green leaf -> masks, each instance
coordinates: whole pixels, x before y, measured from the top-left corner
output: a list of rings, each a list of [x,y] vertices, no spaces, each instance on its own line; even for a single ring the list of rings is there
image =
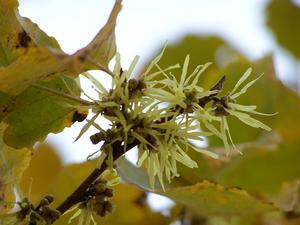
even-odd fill
[[[232,185],[247,189],[249,191],[263,194],[274,194],[278,193],[284,182],[293,181],[300,178],[300,168],[299,147],[300,141],[293,143],[286,143],[280,144],[276,150],[271,150],[260,148],[254,148],[248,149],[242,157],[236,157],[219,172],[216,179],[223,184],[228,185]]]
[[[25,91],[17,96],[15,98],[13,111],[3,120],[9,125],[5,131],[4,136],[4,140],[8,145],[16,148],[20,148],[26,146],[31,146],[38,141],[43,141],[46,136],[50,133],[57,133],[61,131],[66,127],[72,125],[75,121],[73,116],[78,112],[77,106],[71,101],[63,97],[54,95],[43,90],[38,89],[34,87],[30,87]],[[62,79],[55,79],[51,81],[42,84],[46,86],[61,92],[69,94],[68,89]],[[80,91],[73,79],[65,77],[64,79],[73,91],[73,93],[79,96]]]
[[[285,48],[292,54],[297,58],[300,59],[300,45],[299,47],[300,33],[299,25],[300,17],[300,7],[295,4],[292,0],[288,0],[284,1],[280,0],[273,0],[268,3],[266,10],[267,12],[267,25],[272,31],[277,41],[281,46]]]

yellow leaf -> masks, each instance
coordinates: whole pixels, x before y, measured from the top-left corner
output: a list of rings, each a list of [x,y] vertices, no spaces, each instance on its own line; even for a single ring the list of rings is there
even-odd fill
[[[87,70],[94,69],[98,69],[109,72],[108,63],[114,55],[116,51],[114,30],[117,16],[121,8],[121,1],[117,0],[109,18],[106,24],[98,33],[92,42],[72,55],[69,55],[63,52],[55,40],[47,35],[28,19],[20,16],[16,8],[9,7],[4,1],[0,1],[0,67],[0,80],[5,81],[0,83],[0,92],[13,95],[19,94],[27,88],[32,83],[62,75],[68,75],[74,77]]]
[[[193,185],[184,187],[180,187],[169,189],[165,193],[161,193],[173,199],[178,202],[183,204],[191,208],[195,212],[201,215],[209,215],[238,216],[252,215],[257,213],[261,213],[273,211],[278,210],[273,205],[260,201],[249,194],[245,191],[241,189],[237,188],[226,188],[219,184],[212,183],[208,181],[204,181]]]
[[[4,213],[11,209],[14,205],[10,203],[15,201],[15,189],[19,192],[19,183],[21,178],[24,171],[29,165],[32,153],[30,149],[25,148],[17,150],[8,146],[3,143],[2,138],[3,131],[5,127],[5,124],[0,124],[0,138],[1,136],[0,143],[0,214]]]
[[[31,202],[34,204],[38,203],[44,195],[52,193],[47,193],[48,189],[51,184],[63,167],[60,158],[51,146],[47,144],[41,144],[35,151],[33,156],[29,167],[25,171],[22,178],[21,183],[21,187],[23,192],[26,196],[30,198]],[[27,196],[28,191],[31,185],[31,193]]]

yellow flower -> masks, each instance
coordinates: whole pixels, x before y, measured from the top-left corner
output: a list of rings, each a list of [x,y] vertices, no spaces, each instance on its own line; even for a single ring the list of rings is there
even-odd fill
[[[190,58],[187,54],[182,68],[182,72],[180,76],[180,80],[177,80],[175,76],[171,72],[167,73],[170,69],[178,68],[178,65],[163,70],[156,62],[153,66],[157,67],[160,73],[153,73],[156,75],[150,75],[145,78],[148,85],[147,86],[146,94],[152,96],[157,100],[162,103],[167,103],[174,106],[174,108],[179,107],[186,112],[191,113],[193,112],[194,104],[198,104],[198,100],[206,96],[216,93],[216,91],[207,91],[199,86],[199,80],[200,76],[208,67],[212,63],[207,63],[203,65],[198,65],[191,74],[188,74],[188,66]],[[163,75],[165,78],[162,80],[152,80],[159,74]]]
[[[237,98],[246,92],[261,76],[247,83],[238,91],[240,87],[246,80],[250,75],[253,69],[249,68],[243,75],[236,84],[233,89],[229,94],[218,99],[218,98],[214,99],[212,107],[207,110],[201,109],[201,115],[206,114],[206,117],[203,117],[202,119],[206,127],[217,136],[222,139],[226,150],[226,154],[230,154],[229,153],[231,149],[230,144],[231,144],[235,150],[236,148],[233,143],[228,124],[227,120],[227,116],[233,115],[234,116],[244,123],[255,128],[261,128],[268,131],[271,131],[271,128],[260,121],[250,116],[250,114],[255,114],[267,116],[275,115],[276,113],[271,114],[267,114],[255,111],[257,106],[253,105],[242,105],[237,103]],[[221,125],[219,130],[214,126],[212,125],[211,121],[216,121]]]

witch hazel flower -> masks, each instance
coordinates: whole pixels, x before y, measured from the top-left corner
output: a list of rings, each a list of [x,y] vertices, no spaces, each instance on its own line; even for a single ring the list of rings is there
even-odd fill
[[[164,68],[160,67],[159,62],[163,55],[165,47],[162,52],[155,58],[150,63],[143,73],[135,77],[133,72],[137,64],[139,57],[135,57],[128,70],[123,70],[121,66],[120,54],[116,54],[115,59],[116,63],[113,72],[111,89],[107,90],[93,77],[86,75],[93,84],[98,93],[98,97],[92,109],[95,115],[82,130],[79,137],[86,131],[89,126],[93,126],[100,131],[89,137],[94,145],[102,142],[99,164],[107,157],[106,164],[113,169],[113,152],[121,150],[125,152],[136,146],[138,150],[138,156],[137,166],[145,169],[148,173],[150,187],[154,190],[156,178],[164,190],[165,188],[164,181],[171,182],[172,178],[180,176],[176,165],[180,163],[190,168],[198,168],[197,162],[190,157],[189,152],[196,151],[217,160],[218,155],[211,151],[192,145],[193,141],[204,141],[208,136],[215,135],[222,139],[227,153],[232,149],[231,144],[235,148],[231,137],[227,120],[227,116],[235,116],[244,123],[253,127],[271,130],[268,126],[250,116],[252,114],[269,115],[255,111],[257,107],[253,105],[245,106],[237,103],[238,97],[245,93],[259,78],[244,84],[253,69],[248,69],[240,79],[229,94],[222,97],[217,97],[222,89],[225,79],[225,75],[211,89],[207,90],[199,85],[199,78],[211,63],[199,65],[189,74],[189,64],[190,58],[187,54],[182,66],[178,64]],[[109,123],[109,129],[103,127],[94,120],[99,116],[105,118]],[[180,68],[180,76],[176,77],[172,71]],[[121,143],[120,149],[112,148],[116,142]],[[202,130],[203,126],[208,127],[208,132]]]
[[[147,81],[149,87],[146,93],[153,96],[157,100],[162,103],[167,103],[181,109],[181,112],[188,113],[193,113],[195,107],[198,103],[199,99],[210,95],[216,93],[216,91],[205,90],[199,86],[199,79],[203,72],[208,68],[211,63],[207,63],[203,65],[198,65],[191,74],[188,74],[188,68],[190,57],[187,55],[183,64],[182,70],[179,81],[171,72],[167,73],[167,70],[163,70],[156,62],[154,65],[160,73],[156,73],[155,75],[163,75],[164,79],[158,81],[154,80],[155,76],[151,75],[145,79],[149,80]],[[172,68],[175,68],[175,64]]]
[[[244,123],[250,126],[255,128],[259,128],[263,129],[267,131],[271,131],[270,127],[258,120],[252,117],[251,118],[251,114],[255,114],[259,115],[270,116],[277,114],[278,113],[269,114],[258,112],[255,105],[242,105],[237,103],[238,97],[247,92],[248,88],[250,88],[261,76],[247,83],[238,91],[239,88],[244,84],[247,79],[251,74],[253,68],[249,68],[243,75],[236,84],[231,92],[227,95],[220,98],[214,98],[213,101],[212,107],[208,109],[205,113],[207,114],[206,119],[204,123],[207,128],[217,136],[222,139],[225,147],[226,153],[228,155],[231,149],[230,144],[232,145],[234,149],[237,149],[234,144],[231,136],[228,124],[227,117],[231,115],[234,116]],[[215,128],[212,124],[207,121],[207,117],[209,121],[215,121],[219,122],[220,126],[219,130]]]

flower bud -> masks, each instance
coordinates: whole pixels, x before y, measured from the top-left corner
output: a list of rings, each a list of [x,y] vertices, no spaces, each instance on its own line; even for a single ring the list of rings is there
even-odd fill
[[[46,199],[47,199],[50,205],[54,200],[54,196],[50,194],[47,195],[43,198]]]

